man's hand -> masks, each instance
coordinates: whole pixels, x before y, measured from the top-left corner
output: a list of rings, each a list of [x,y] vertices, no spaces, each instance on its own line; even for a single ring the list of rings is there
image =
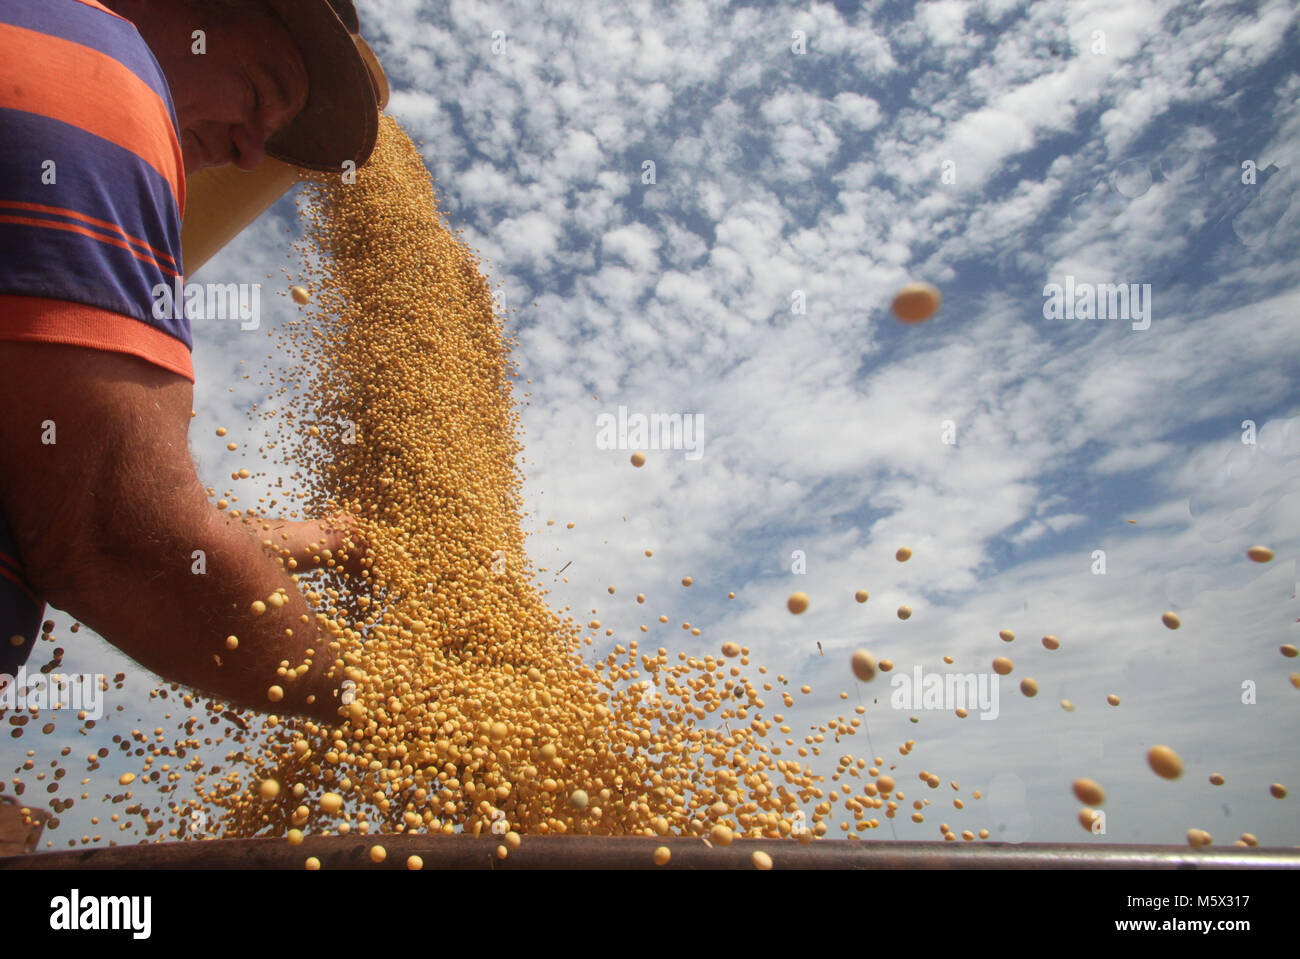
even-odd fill
[[[268,552],[281,558],[289,570],[337,566],[353,576],[361,572],[366,554],[365,544],[354,516],[345,512],[335,514],[322,520],[295,521],[266,519],[249,524],[254,535]]]

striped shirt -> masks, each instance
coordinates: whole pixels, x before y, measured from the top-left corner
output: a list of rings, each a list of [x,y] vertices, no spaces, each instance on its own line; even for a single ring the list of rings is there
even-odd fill
[[[185,199],[184,168],[173,101],[161,68],[134,25],[93,0],[0,0],[0,209],[0,339],[68,344],[134,355],[193,381],[191,328],[183,310],[153,312],[155,287],[182,282],[181,221]],[[4,518],[0,515],[0,673],[13,662],[9,638],[37,629],[44,604],[21,582],[23,568]],[[33,622],[30,606],[40,603]]]

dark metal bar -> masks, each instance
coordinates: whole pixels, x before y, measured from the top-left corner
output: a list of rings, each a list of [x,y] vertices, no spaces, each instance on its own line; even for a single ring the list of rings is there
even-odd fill
[[[670,838],[526,836],[520,848],[501,861],[496,855],[498,840],[465,836],[385,835],[381,836],[309,837],[297,847],[280,838],[231,839],[92,848],[0,858],[0,870],[51,869],[303,869],[307,857],[318,857],[324,869],[405,869],[408,856],[420,855],[425,869],[753,869],[751,854],[761,849],[771,857],[776,869],[818,870],[1105,869],[1300,869],[1300,850],[1287,848],[1191,847],[1111,844],[977,843],[819,840],[804,845],[792,840],[737,839],[730,847],[707,846],[699,839]],[[666,868],[653,865],[653,852],[660,845],[669,847],[672,859]],[[369,857],[369,849],[378,842],[388,852],[385,862],[376,866]]]

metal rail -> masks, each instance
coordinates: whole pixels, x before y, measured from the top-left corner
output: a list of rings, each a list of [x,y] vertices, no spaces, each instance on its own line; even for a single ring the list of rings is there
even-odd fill
[[[425,869],[753,869],[751,854],[764,850],[781,870],[1144,869],[1191,870],[1300,869],[1300,850],[1292,848],[1191,847],[1117,844],[977,843],[820,840],[805,844],[790,840],[737,839],[728,847],[708,846],[699,839],[674,838],[526,836],[520,848],[500,861],[495,839],[464,836],[384,835],[380,836],[308,837],[297,847],[280,838],[231,839],[92,848],[0,858],[0,870],[61,869],[87,870],[130,869],[303,869],[307,857],[318,857],[324,869],[405,869],[408,856],[420,855]],[[653,865],[653,851],[667,845],[672,858],[665,868]],[[377,866],[368,856],[374,844],[383,844],[388,858]]]

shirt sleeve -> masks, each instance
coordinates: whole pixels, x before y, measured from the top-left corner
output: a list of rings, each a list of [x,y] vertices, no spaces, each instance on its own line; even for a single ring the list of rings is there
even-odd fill
[[[193,381],[191,330],[183,308],[158,309],[159,302],[173,303],[184,286],[180,236],[186,184],[172,99],[160,67],[133,24],[95,3],[82,0],[0,0],[0,175],[0,339],[71,344],[135,355]]]

